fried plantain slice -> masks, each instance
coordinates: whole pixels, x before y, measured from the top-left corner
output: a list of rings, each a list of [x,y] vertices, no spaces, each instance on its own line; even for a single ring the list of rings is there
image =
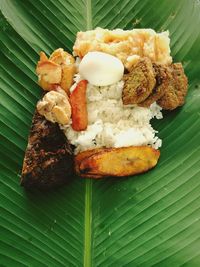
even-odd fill
[[[76,155],[74,159],[75,173],[79,176],[83,178],[92,178],[97,179],[105,177],[102,175],[86,174],[88,173],[81,174],[80,171],[80,165],[83,160],[99,152],[101,152],[105,149],[103,148],[97,148],[95,149],[87,150],[79,153]]]
[[[80,173],[83,174],[85,173],[95,175],[112,176],[119,177],[133,175],[145,172],[152,168],[157,164],[160,154],[159,150],[154,149],[148,146],[129,146],[131,147],[114,148],[104,149],[100,152],[95,153],[91,156],[84,158],[81,162],[79,166]]]

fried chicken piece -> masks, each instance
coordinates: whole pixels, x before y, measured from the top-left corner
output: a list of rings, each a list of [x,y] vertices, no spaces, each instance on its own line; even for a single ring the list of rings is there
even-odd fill
[[[168,110],[172,110],[178,107],[183,105],[185,101],[185,97],[187,93],[188,89],[188,80],[184,72],[184,71],[183,67],[181,63],[175,63],[171,65],[171,69],[172,73],[168,88],[166,89],[164,94],[157,102],[162,108]]]
[[[142,102],[151,94],[153,89],[155,86],[156,81],[152,64],[150,59],[148,58],[141,58],[136,65],[133,66],[128,74],[124,74],[124,86],[123,90],[122,95],[123,104],[126,105],[133,104],[137,104]]]
[[[27,188],[36,188],[45,189],[50,188],[66,183],[73,175],[74,170],[73,157],[73,152],[72,148],[61,129],[59,128],[58,124],[47,121],[46,119],[37,112],[36,112],[33,118],[31,129],[28,141],[28,145],[26,151],[23,166],[21,178],[21,185]]]
[[[160,65],[154,63],[153,66],[155,74],[156,82],[156,84],[152,92],[148,97],[148,98],[143,101],[144,102],[139,103],[139,106],[145,107],[149,107],[153,102],[155,102],[161,98],[165,93],[169,85],[169,82],[171,78],[171,72],[168,66]]]

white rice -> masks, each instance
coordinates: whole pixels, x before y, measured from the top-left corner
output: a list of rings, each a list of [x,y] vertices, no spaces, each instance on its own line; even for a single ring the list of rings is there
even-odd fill
[[[90,84],[87,85],[87,98],[88,120],[88,126],[86,130],[78,132],[73,130],[71,126],[61,126],[71,144],[75,145],[76,147],[75,153],[86,150],[101,147],[117,147],[136,146],[149,145],[157,149],[162,145],[162,141],[156,135],[157,131],[152,128],[150,121],[153,118],[162,119],[161,107],[154,103],[148,108],[138,107],[137,105],[131,106],[124,106],[122,102],[122,98],[123,80],[110,86],[97,87]],[[77,84],[81,79],[80,75],[76,75],[75,80],[76,83],[71,87],[70,91],[73,91]]]

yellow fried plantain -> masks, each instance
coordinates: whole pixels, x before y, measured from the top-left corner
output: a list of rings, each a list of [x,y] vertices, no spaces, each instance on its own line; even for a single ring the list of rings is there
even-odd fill
[[[112,176],[120,177],[125,176],[133,175],[145,172],[152,168],[157,164],[160,154],[159,150],[154,149],[148,146],[141,146],[135,147],[133,146],[131,147],[113,148],[105,149],[90,156],[83,159],[79,166],[79,170],[82,175],[85,173],[93,175]]]
[[[103,148],[95,148],[97,149],[88,150],[81,152],[75,156],[75,171],[77,175],[83,178],[92,178],[97,179],[105,177],[102,175],[96,175],[98,174],[94,175],[85,173],[83,174],[80,173],[80,169],[79,168],[82,161],[87,158],[101,151],[103,151]]]

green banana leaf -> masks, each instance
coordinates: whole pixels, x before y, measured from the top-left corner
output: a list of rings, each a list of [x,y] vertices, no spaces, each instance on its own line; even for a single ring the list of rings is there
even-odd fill
[[[114,1],[104,0],[0,0],[0,141],[0,267],[39,267],[46,266],[51,267],[82,266],[86,267],[157,266],[183,266],[193,267],[200,266],[200,0],[118,0]],[[143,175],[121,179],[105,179],[100,181],[77,179],[66,186],[51,192],[28,192],[19,186],[20,173],[30,125],[36,102],[41,94],[35,73],[35,65],[38,59],[40,49],[49,54],[59,46],[70,51],[77,31],[91,29],[98,26],[108,28],[152,28],[158,31],[169,30],[174,61],[181,61],[189,78],[189,92],[185,106],[172,112],[166,112],[163,120],[153,123],[163,141],[160,161],[155,169]]]

